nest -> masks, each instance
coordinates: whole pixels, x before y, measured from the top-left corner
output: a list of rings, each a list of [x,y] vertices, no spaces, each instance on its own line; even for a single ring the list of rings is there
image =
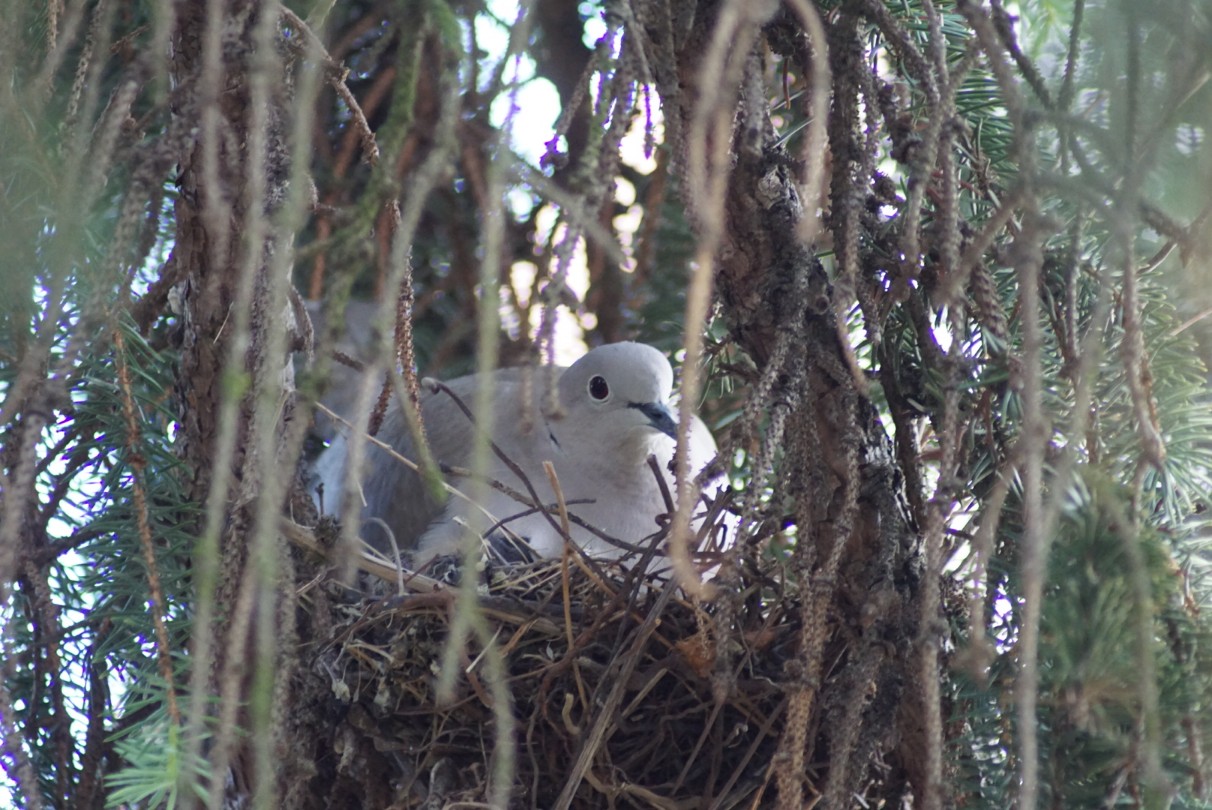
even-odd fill
[[[404,594],[328,606],[328,632],[312,668],[324,683],[335,731],[317,781],[328,792],[323,803],[331,807],[480,807],[503,792],[498,773],[507,773],[510,807],[756,807],[768,790],[785,701],[783,663],[798,634],[798,609],[792,600],[770,603],[736,573],[719,600],[696,605],[665,577],[640,577],[625,568],[569,559],[493,568],[485,574],[475,598],[480,631],[459,649],[452,692],[439,700],[439,682],[460,595],[460,589],[410,574]],[[512,719],[513,762],[503,762],[496,709],[503,694]],[[494,678],[483,640],[488,637],[504,668],[503,677]]]

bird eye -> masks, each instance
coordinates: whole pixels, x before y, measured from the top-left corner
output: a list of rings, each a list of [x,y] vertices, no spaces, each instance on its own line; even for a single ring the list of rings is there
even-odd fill
[[[606,400],[610,394],[609,386],[606,380],[600,375],[596,375],[590,379],[588,386],[588,390],[591,397],[596,401],[601,402]]]

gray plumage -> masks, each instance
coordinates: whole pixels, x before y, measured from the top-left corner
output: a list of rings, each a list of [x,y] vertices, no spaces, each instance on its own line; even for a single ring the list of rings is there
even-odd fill
[[[468,375],[445,384],[469,409],[474,407],[478,387],[491,379],[495,412],[493,440],[527,477],[545,505],[556,502],[554,491],[543,469],[543,461],[552,461],[570,513],[617,539],[634,545],[657,530],[656,516],[667,511],[659,486],[646,460],[655,455],[671,493],[675,491],[668,465],[673,455],[676,427],[670,401],[673,373],[666,357],[653,347],[636,343],[614,343],[594,349],[568,368],[501,369],[486,375]],[[418,565],[437,555],[456,553],[467,529],[483,535],[495,522],[463,499],[434,500],[415,473],[377,447],[368,447],[365,473],[361,478],[364,499],[362,535],[382,549],[390,548],[375,517],[388,526],[402,551],[415,550],[414,563]],[[428,442],[435,459],[453,467],[470,468],[476,428],[445,391],[424,391],[420,405]],[[561,535],[542,514],[521,515],[528,509],[506,494],[490,489],[479,505],[528,543],[542,557],[558,556],[564,547]],[[346,449],[344,437],[338,437],[316,465],[332,512],[343,484]],[[395,404],[388,411],[378,437],[409,459],[417,459],[402,412]],[[689,450],[690,469],[697,472],[716,455],[715,442],[701,421],[695,416]],[[573,523],[570,537],[594,557],[617,558],[625,552]],[[491,451],[487,476],[525,494],[523,482]],[[552,407],[549,390],[554,376],[558,402]],[[467,480],[450,481],[465,492],[471,488]]]

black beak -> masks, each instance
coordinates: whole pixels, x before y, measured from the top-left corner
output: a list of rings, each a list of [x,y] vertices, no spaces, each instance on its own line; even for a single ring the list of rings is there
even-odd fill
[[[629,407],[637,409],[647,417],[651,426],[657,430],[676,440],[677,432],[677,425],[672,414],[667,406],[662,403],[629,403]]]

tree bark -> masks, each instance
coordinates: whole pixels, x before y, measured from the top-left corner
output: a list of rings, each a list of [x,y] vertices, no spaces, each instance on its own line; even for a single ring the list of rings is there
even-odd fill
[[[905,491],[905,476],[848,347],[841,314],[850,308],[854,289],[832,285],[812,247],[799,239],[801,217],[816,215],[797,190],[799,166],[777,139],[760,79],[760,43],[744,67],[732,122],[731,163],[714,283],[732,337],[754,361],[761,379],[769,386],[769,431],[785,425],[787,489],[792,495],[797,529],[796,569],[803,591],[801,649],[787,669],[788,713],[781,746],[779,807],[800,807],[807,782],[804,747],[829,761],[823,778],[825,807],[846,807],[852,787],[872,778],[871,764],[879,759],[894,767],[880,778],[891,801],[907,780],[919,788],[925,779],[920,759],[927,746],[919,713],[902,707],[916,705],[922,566],[921,537]],[[847,212],[858,212],[872,195],[870,167],[863,166],[862,132],[844,106],[864,66],[850,62],[857,37],[854,15],[844,12],[830,25],[829,53],[834,79],[828,143],[833,165],[831,203],[822,237],[857,247],[857,229],[841,227]],[[684,172],[691,171],[686,141],[702,91],[704,63],[718,21],[719,5],[711,1],[675,5],[671,22],[693,20],[692,26],[672,36],[684,43],[676,52],[677,68],[660,87],[667,115],[676,110],[682,142],[673,144]],[[804,34],[789,24],[784,36],[797,63],[810,70]],[[764,29],[769,41],[777,41],[777,17]],[[817,741],[803,735],[809,729],[824,729]],[[688,194],[687,207],[693,213],[700,202]]]
[[[194,704],[215,712],[211,698],[219,695],[220,719],[214,737],[195,724],[193,742],[212,765],[211,798],[222,792],[229,803],[246,801],[252,791],[283,798],[311,764],[295,755],[286,734],[289,683],[295,663],[293,587],[288,550],[273,526],[293,480],[294,452],[287,438],[294,411],[292,340],[281,337],[295,332],[290,307],[283,304],[290,286],[290,234],[277,224],[290,194],[289,132],[292,86],[275,5],[249,0],[229,0],[212,20],[206,4],[179,4],[172,67],[180,101],[174,115],[195,119],[198,135],[180,170],[174,257],[181,280],[174,291],[180,317],[181,363],[177,386],[180,421],[178,445],[188,471],[191,501],[212,506],[201,523],[195,561],[200,609],[192,647]],[[238,737],[236,727],[253,731],[252,741]],[[255,708],[269,691],[269,709]]]

